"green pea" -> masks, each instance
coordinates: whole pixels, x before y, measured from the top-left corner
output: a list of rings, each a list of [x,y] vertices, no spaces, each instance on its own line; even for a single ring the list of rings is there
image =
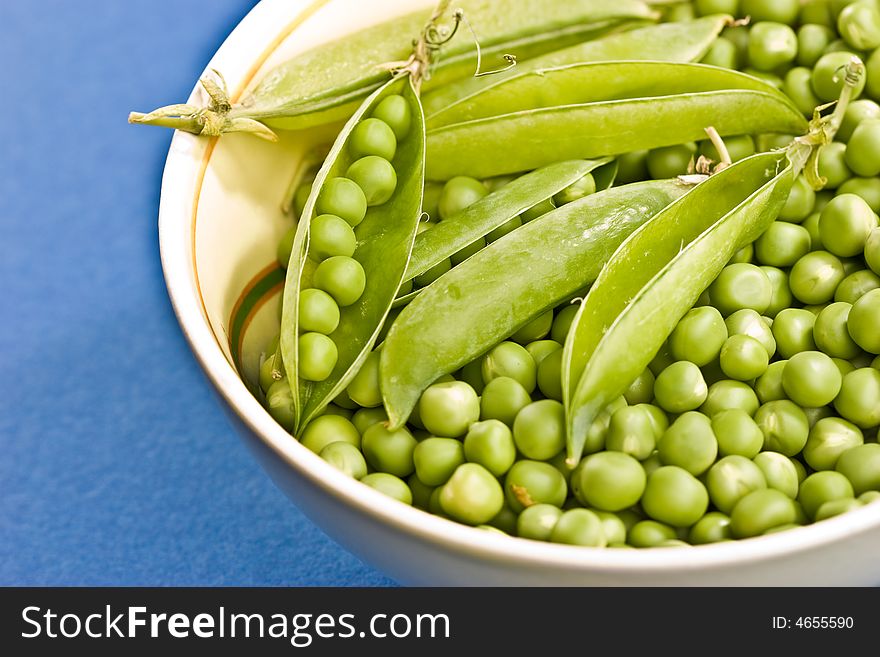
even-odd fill
[[[844,77],[843,72],[853,56],[851,52],[830,52],[821,57],[814,66],[813,73],[813,87],[815,92],[820,99],[827,102],[837,100],[843,88]],[[865,82],[864,77],[854,86],[853,94],[854,98],[858,97],[864,88]]]
[[[791,401],[787,400],[778,400],[764,403],[758,410],[754,419],[764,434],[764,449],[779,452],[787,456],[792,456],[801,451],[806,443],[809,432],[809,425],[808,420],[803,410]]]
[[[669,422],[665,412],[658,407],[652,404],[638,404],[637,406],[643,410],[648,414],[654,432],[655,438],[659,439],[659,438],[668,427]]]
[[[857,498],[859,502],[864,505],[872,503],[880,500],[880,491],[871,490],[873,491],[867,491],[863,493]]]
[[[752,263],[754,258],[754,247],[752,242],[735,253],[728,263],[729,264],[744,263]],[[704,291],[699,300],[698,306],[706,306],[710,305],[710,300],[707,292]]]
[[[782,383],[787,396],[796,403],[805,407],[820,407],[832,402],[840,390],[842,377],[837,367],[828,355],[818,351],[805,351],[793,355],[787,362],[782,375]]]
[[[708,492],[713,505],[724,513],[729,514],[741,498],[753,491],[766,488],[766,481],[762,471],[756,464],[746,457],[737,455],[729,455],[722,458],[709,469],[705,479]]]
[[[382,423],[377,423],[370,427],[364,434],[362,438],[362,448],[367,461],[375,470],[401,477],[409,476],[414,470],[413,454],[418,442],[406,428],[391,431]]]
[[[440,486],[446,483],[458,467],[465,462],[464,450],[461,442],[451,438],[436,438],[432,437],[419,442],[414,448],[412,456],[416,474],[420,480],[429,486]]]
[[[857,50],[873,50],[880,46],[880,11],[873,0],[863,0],[847,5],[839,14],[837,23],[838,31],[848,45]]]
[[[522,226],[522,219],[518,216],[516,216],[489,232],[485,238],[486,243],[492,243],[498,240]]]
[[[565,413],[563,405],[557,401],[548,399],[534,402],[523,408],[516,416],[513,426],[513,434],[516,445],[520,452],[529,459],[538,460],[548,460],[562,450],[565,446]]]
[[[869,270],[865,269],[852,273],[845,277],[838,287],[835,293],[835,302],[849,304],[850,306],[867,293],[873,290],[880,288],[880,277]]]
[[[464,441],[464,454],[467,461],[480,464],[495,476],[500,477],[509,470],[516,460],[516,448],[511,431],[508,426],[497,420],[488,420],[472,424],[469,429]]]
[[[390,95],[383,99],[376,107],[373,112],[373,117],[382,121],[388,125],[392,130],[397,140],[401,140],[407,136],[411,128],[412,116],[412,111],[406,99],[399,95]]]
[[[640,461],[649,457],[653,452],[656,446],[656,437],[652,418],[642,405],[637,406],[626,406],[617,410],[612,414],[605,441],[606,450],[626,453]]]
[[[514,342],[506,341],[496,346],[482,359],[482,374],[484,383],[488,384],[492,379],[503,376],[515,379],[530,393],[535,390],[537,373],[534,360],[524,347]]]
[[[765,479],[768,488],[778,490],[793,500],[797,497],[799,486],[798,474],[793,460],[779,453],[769,451],[760,453],[753,458],[753,462],[760,468]]]
[[[657,376],[654,389],[657,402],[661,408],[671,413],[681,413],[698,408],[706,401],[708,394],[708,387],[698,366],[688,361],[679,361],[667,367]]]
[[[668,6],[664,15],[664,19],[669,22],[676,22],[689,21],[695,19],[695,11],[691,3],[681,3]]]
[[[650,403],[654,396],[654,386],[655,378],[650,369],[645,369],[632,383],[624,394],[624,397],[629,405],[633,405]]]
[[[311,192],[315,177],[313,173],[309,173],[302,181],[297,188],[294,194],[292,207],[295,217],[302,218],[303,212]]]
[[[285,232],[278,244],[276,251],[276,257],[279,264],[282,268],[286,270],[288,266],[293,244],[297,229],[296,225],[294,225],[285,231]]]
[[[480,402],[480,416],[482,420],[496,419],[509,426],[513,426],[514,419],[521,410],[531,403],[531,399],[528,393],[519,382],[509,377],[499,377],[486,384]]]
[[[375,424],[388,421],[384,408],[378,408],[364,408],[360,409],[353,414],[351,421],[361,435],[369,428]]]
[[[444,274],[452,269],[452,261],[448,258],[441,261],[424,272],[414,277],[413,280],[415,287],[420,288],[426,287],[438,279]]]
[[[688,542],[694,545],[702,545],[720,542],[728,540],[732,538],[730,527],[730,518],[726,515],[722,513],[713,511],[706,514],[694,525],[691,528],[688,534]]]
[[[875,214],[880,208],[880,178],[875,177],[869,178],[853,177],[842,184],[837,192],[842,195],[849,194],[857,196],[864,200]]]
[[[839,499],[828,501],[820,506],[816,513],[815,520],[816,522],[840,515],[847,512],[861,507],[862,503],[855,499]]]
[[[360,406],[366,408],[377,407],[382,404],[382,397],[379,385],[379,368],[380,356],[378,351],[373,351],[366,358],[360,369],[351,381],[346,389],[350,398]]]
[[[841,455],[852,448],[863,444],[864,440],[861,430],[852,423],[837,417],[826,417],[817,421],[811,430],[808,441],[803,452],[803,457],[814,470],[829,470],[834,469]]]
[[[702,517],[706,511],[709,501],[709,495],[702,483],[686,470],[676,466],[663,466],[655,471],[648,477],[641,503],[646,514],[655,520],[677,527],[689,527]]]
[[[851,303],[837,302],[828,305],[818,314],[814,328],[814,340],[819,350],[832,357],[847,359],[854,358],[861,353],[861,349],[851,338],[847,328],[847,323],[852,307]]]
[[[803,24],[798,31],[797,35],[798,41],[797,63],[802,67],[812,68],[822,55],[824,50],[834,37],[834,32],[824,25],[810,24]]]
[[[772,289],[771,302],[765,312],[766,316],[772,319],[781,311],[792,306],[794,300],[789,283],[789,277],[787,273],[779,268],[768,266],[762,266],[761,268],[767,276],[770,281]]]
[[[846,163],[856,175],[869,178],[880,174],[880,158],[877,154],[877,150],[880,145],[880,119],[870,119],[862,122],[856,127],[849,140],[846,152]]]
[[[362,483],[394,499],[409,505],[412,505],[412,492],[404,481],[398,477],[391,474],[380,472],[368,474],[360,479]]]
[[[845,450],[840,455],[835,465],[835,470],[844,476],[851,483],[855,495],[861,496],[870,491],[880,491],[880,444],[874,443],[869,443],[862,445],[858,445]]]
[[[835,26],[835,18],[832,14],[829,0],[805,0],[802,6],[800,16],[800,22],[803,24],[816,24],[830,28]]]
[[[445,185],[441,193],[439,204],[440,219],[447,219],[468,207],[488,194],[488,190],[482,182],[473,178],[462,176],[451,178]]]
[[[676,530],[668,525],[652,520],[644,520],[635,524],[629,531],[627,538],[628,543],[634,547],[642,548],[657,547],[666,541],[675,539],[677,535]]]
[[[735,538],[744,538],[761,535],[774,528],[793,523],[796,517],[796,510],[794,502],[782,492],[774,489],[760,489],[752,492],[740,499],[731,513],[730,529]]]
[[[603,450],[607,434],[610,424],[611,415],[618,409],[626,406],[626,402],[624,398],[620,397],[610,404],[598,414],[587,433],[584,449],[584,454],[589,454]]]
[[[718,37],[711,45],[706,53],[702,58],[701,63],[713,66],[731,69],[736,69],[738,65],[739,55],[736,45],[729,40],[723,37]]]
[[[647,164],[648,150],[641,150],[620,155],[617,159],[618,169],[617,182],[620,184],[627,184],[642,181],[648,179],[649,175],[647,168]]]
[[[509,339],[513,341],[525,345],[542,339],[550,333],[553,321],[553,314],[552,310],[541,315],[516,331]]]
[[[481,237],[452,255],[449,260],[450,262],[450,268],[460,264],[486,247],[486,238]]]
[[[551,338],[562,346],[564,344],[572,323],[580,307],[573,304],[566,306],[555,315],[551,330]]]
[[[667,367],[675,362],[675,360],[672,356],[669,349],[668,341],[665,341],[650,363],[649,368],[656,377]]]
[[[746,411],[739,409],[731,409],[720,412],[711,418],[711,426],[717,441],[718,453],[723,456],[736,455],[748,458],[753,458],[762,450],[764,439],[763,431]]]
[[[821,216],[819,212],[814,212],[800,225],[806,229],[810,237],[811,243],[811,251],[819,251],[823,249],[818,227],[820,218]]]
[[[852,178],[853,174],[846,163],[846,152],[847,148],[844,143],[834,142],[823,146],[819,152],[818,163],[819,172],[820,176],[826,180],[825,185],[826,189],[837,189],[842,186],[845,182]]]
[[[866,351],[873,354],[880,354],[880,288],[868,292],[862,296],[853,304],[846,321],[849,334],[857,345]]]
[[[511,508],[516,512],[521,512],[524,508],[535,504],[546,503],[561,508],[566,499],[568,490],[565,478],[559,470],[549,463],[523,459],[518,461],[510,468],[505,477],[504,488],[507,501]]]
[[[260,366],[259,381],[261,390],[266,393],[271,385],[283,377],[283,364],[279,355],[276,360],[275,351],[267,352]]]
[[[341,217],[353,227],[361,223],[365,216],[367,207],[367,202],[364,192],[357,183],[347,178],[336,177],[325,181],[316,201],[315,210],[318,215],[329,214]]]
[[[562,348],[562,345],[554,340],[547,339],[543,340],[537,340],[526,345],[526,349],[532,357],[536,364],[540,367],[540,363],[548,356],[554,352]]]
[[[824,304],[832,300],[837,287],[846,275],[843,264],[836,256],[826,251],[813,251],[797,261],[791,271],[789,284],[793,294],[802,303],[815,305]]]
[[[772,22],[759,22],[752,27],[748,47],[749,65],[761,71],[771,71],[794,60],[797,54],[798,42],[796,34],[788,25]]]
[[[604,547],[607,543],[602,522],[594,512],[586,509],[572,509],[564,512],[557,521],[551,533],[550,542],[583,546]]]
[[[725,321],[729,336],[738,335],[747,335],[759,341],[771,357],[776,353],[777,345],[771,328],[766,320],[757,312],[751,309],[744,309],[731,314]]]
[[[695,0],[694,5],[699,16],[710,16],[716,14],[727,14],[733,16],[737,14],[739,6],[740,0]]]
[[[741,0],[740,7],[740,15],[749,16],[755,24],[761,21],[774,21],[786,24],[795,24],[800,10],[800,0]]]
[[[876,101],[880,98],[880,54],[876,48],[868,58],[866,62],[866,83],[865,87],[870,97]]]
[[[720,380],[709,387],[706,400],[700,408],[701,412],[711,418],[718,414],[728,410],[741,410],[751,417],[756,412],[760,404],[754,390],[748,385],[740,381],[726,380]]]
[[[804,67],[795,67],[788,71],[783,80],[782,90],[794,103],[797,108],[805,115],[810,116],[815,108],[822,104],[813,91],[812,86],[812,73],[811,69]]]
[[[880,370],[868,367],[856,369],[856,370],[844,376],[840,391],[834,402],[834,407],[843,418],[863,429],[870,429],[880,425]]]
[[[541,360],[537,368],[537,385],[542,394],[551,399],[562,401],[563,396],[562,383],[562,363],[564,354],[562,349],[557,349]]]
[[[590,455],[585,458],[577,472],[577,490],[587,504],[600,510],[616,512],[632,506],[639,501],[645,491],[646,485],[646,475],[640,463],[630,455],[614,451],[607,451]]]
[[[721,368],[725,375],[732,379],[743,381],[752,380],[763,374],[769,365],[769,356],[761,344],[752,337],[741,335],[736,335],[729,338],[725,343],[721,351],[720,360]]]
[[[537,218],[542,216],[555,209],[555,206],[551,197],[542,201],[521,213],[520,217],[521,217],[523,224],[527,223]]]
[[[517,518],[517,535],[522,538],[543,541],[549,541],[556,525],[563,513],[558,507],[548,504],[536,504],[523,510]]]
[[[301,291],[299,303],[299,326],[302,331],[319,333],[328,335],[335,331],[340,321],[340,313],[338,305],[331,296],[322,290],[312,288]]]
[[[298,341],[299,361],[299,376],[308,381],[323,381],[329,377],[336,365],[338,353],[335,343],[328,336],[314,332],[301,334]]]
[[[804,480],[799,489],[798,500],[807,516],[811,519],[815,519],[816,513],[821,505],[831,500],[844,499],[852,499],[854,495],[854,490],[848,479],[840,472],[827,470],[811,474]]]
[[[397,141],[394,133],[388,124],[378,118],[367,118],[356,125],[349,138],[349,148],[352,158],[356,159],[370,155],[377,156],[389,161],[393,159],[396,151]]]
[[[271,384],[266,393],[266,403],[268,411],[275,421],[283,427],[289,432],[292,432],[295,426],[295,412],[292,394],[287,379],[281,379]]]
[[[814,341],[813,332],[817,316],[808,310],[792,308],[781,311],[776,317],[772,327],[772,331],[775,338],[779,355],[787,359],[800,352],[814,350],[816,346]]]
[[[762,314],[769,306],[772,299],[772,287],[766,273],[753,264],[738,263],[725,267],[708,289],[711,302],[720,312],[724,316],[728,316],[741,309],[752,309]]]
[[[823,245],[829,252],[841,257],[849,257],[861,254],[864,250],[868,236],[877,225],[876,216],[867,203],[860,197],[853,194],[838,194],[822,211],[819,221],[819,231]]]
[[[699,366],[705,365],[717,358],[728,335],[728,331],[720,312],[711,306],[705,306],[690,310],[679,322],[669,337],[669,346],[672,356],[677,360],[687,360]]]
[[[581,178],[570,185],[553,196],[553,201],[557,207],[573,202],[592,194],[597,191],[595,179],[592,174],[588,173]]]
[[[669,427],[657,443],[657,447],[661,461],[666,465],[678,466],[693,475],[698,476],[707,470],[715,461],[718,451],[718,443],[709,418],[698,412],[687,412],[678,417]]]
[[[646,162],[649,174],[654,179],[660,179],[673,178],[687,173],[689,165],[696,153],[696,145],[692,143],[658,148],[650,151]]]
[[[437,436],[454,438],[465,435],[470,425],[479,420],[480,412],[480,404],[478,396],[471,386],[461,381],[434,383],[424,391],[418,404],[420,420],[428,431]]]
[[[352,256],[356,250],[357,241],[352,227],[344,220],[334,215],[323,214],[312,220],[309,233],[309,254],[313,260],[319,262],[333,256]]]
[[[755,391],[758,398],[762,404],[772,401],[787,399],[782,383],[782,375],[787,360],[782,360],[770,364],[765,374],[758,378],[755,384]]]
[[[880,228],[875,228],[870,233],[866,241],[864,253],[865,260],[870,270],[876,274],[880,275]]]
[[[738,135],[725,138],[724,142],[730,156],[732,162],[736,162],[749,156],[755,154],[756,150],[754,139],[749,135]],[[699,153],[716,162],[720,161],[720,155],[711,140],[706,140],[700,143]]]
[[[320,457],[344,473],[356,479],[360,479],[367,475],[367,464],[360,450],[355,446],[346,442],[337,441],[327,444],[320,452]]]
[[[393,166],[387,159],[374,155],[368,155],[357,160],[350,165],[346,172],[346,176],[355,182],[364,192],[368,207],[381,205],[387,202],[392,196],[397,186],[397,176]]]
[[[361,434],[351,421],[338,415],[322,415],[311,421],[302,433],[301,442],[305,447],[319,455],[326,446],[336,442],[345,442],[357,448],[361,447]]]
[[[755,252],[758,259],[762,264],[778,267],[788,267],[793,265],[802,257],[810,252],[811,244],[810,236],[807,230],[799,225],[776,220],[768,229],[755,243]]]
[[[362,265],[352,258],[343,256],[333,256],[320,263],[314,272],[313,279],[315,286],[331,295],[338,305],[343,307],[353,305],[362,295],[366,285],[366,277]]]

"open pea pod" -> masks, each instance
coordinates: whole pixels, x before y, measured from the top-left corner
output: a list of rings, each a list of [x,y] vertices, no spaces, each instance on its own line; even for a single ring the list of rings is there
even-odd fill
[[[380,360],[380,386],[391,426],[403,426],[423,391],[440,376],[455,371],[482,354],[522,326],[592,283],[606,260],[631,232],[687,190],[678,181],[653,181],[614,188],[582,198],[543,215],[493,243],[429,285],[397,316],[383,344]]]
[[[459,174],[482,178],[533,169],[559,159],[598,157],[679,144],[705,138],[704,126],[713,125],[721,136],[770,132],[798,135],[807,129],[807,122],[795,106],[781,92],[734,89],[541,108],[453,124],[427,131],[427,178],[444,181]]]
[[[738,89],[771,93],[777,93],[773,86],[755,77],[728,69],[700,64],[653,61],[615,61],[582,63],[523,72],[508,79],[487,84],[481,91],[454,103],[426,117],[428,130],[451,124],[542,108],[620,100]]]
[[[609,158],[591,161],[577,160],[555,163],[524,175],[508,183],[497,190],[417,236],[404,280],[409,280],[423,273],[526,210],[560,191],[589,173],[610,162]]]
[[[651,361],[680,318],[687,312],[739,248],[757,238],[776,217],[786,201],[796,174],[785,154],[779,152],[754,155],[706,179],[639,228],[619,247],[594,283],[575,317],[564,348],[563,361],[563,393],[567,414],[569,463],[580,459],[587,432],[598,413],[623,392]]]
[[[342,391],[357,371],[373,346],[401,283],[408,263],[420,216],[424,175],[425,137],[423,116],[418,96],[409,77],[405,76],[388,83],[369,97],[344,127],[317,175],[302,216],[310,220],[300,220],[293,246],[284,292],[280,345],[285,368],[293,396],[297,428],[302,428]],[[300,297],[303,290],[313,287],[316,263],[309,255],[310,228],[322,190],[329,180],[344,176],[353,160],[349,147],[350,135],[359,122],[370,115],[380,102],[393,95],[401,95],[410,107],[412,120],[406,137],[400,140],[391,163],[398,179],[394,191],[386,202],[368,207],[363,220],[354,227],[356,246],[352,257],[362,266],[366,282],[362,295],[353,303],[341,308],[338,325],[329,335],[339,353],[335,365],[329,376],[319,381],[306,381],[301,377],[299,346],[300,334]]]
[[[485,78],[464,78],[432,90],[423,96],[423,105],[429,124],[434,116],[446,108],[461,102],[489,88],[513,78],[538,70],[591,62],[635,60],[650,60],[674,62],[684,62],[697,61],[704,56],[723,28],[730,23],[731,17],[723,15],[715,15],[689,21],[658,24],[613,34],[545,54],[519,64],[514,69]]]
[[[390,67],[403,64],[412,52],[412,40],[420,34],[432,16],[443,13],[448,3],[441,2],[435,15],[428,8],[377,24],[300,54],[269,71],[259,84],[230,109],[222,103],[212,108],[213,120],[206,122],[204,109],[173,106],[145,115],[133,114],[129,121],[183,129],[200,134],[214,134],[238,130],[259,133],[262,124],[281,129],[298,129],[342,120],[349,116],[366,97],[389,79]],[[484,66],[497,67],[502,54],[511,53],[522,59],[593,38],[624,26],[656,20],[657,14],[640,0],[505,0],[503,11],[496,0],[459,0],[452,8],[463,10],[465,18],[478,34]],[[442,44],[441,55],[432,68],[432,79],[425,86],[439,85],[473,73],[477,63],[476,48],[467,30],[461,28],[455,38]],[[442,16],[443,24],[452,26],[452,15]],[[434,38],[441,41],[446,38],[438,32]]]

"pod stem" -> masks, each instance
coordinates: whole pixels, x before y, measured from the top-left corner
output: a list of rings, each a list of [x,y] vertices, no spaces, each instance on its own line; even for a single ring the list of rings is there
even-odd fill
[[[246,132],[270,141],[278,141],[275,133],[262,123],[251,118],[230,116],[231,106],[225,81],[219,72],[212,68],[213,78],[206,76],[200,79],[200,84],[210,99],[206,108],[188,104],[176,104],[162,107],[148,113],[132,112],[128,118],[128,123],[159,126],[181,130],[202,136],[215,137],[228,132]]]
[[[787,154],[797,174],[802,171],[813,188],[819,190],[825,186],[827,179],[820,175],[818,167],[820,150],[832,142],[842,124],[846,112],[855,95],[857,87],[865,73],[865,66],[861,59],[854,55],[846,66],[842,67],[838,74],[845,77],[839,100],[816,108],[807,133],[794,139],[787,149]],[[823,117],[822,112],[834,105],[834,111],[829,115]]]

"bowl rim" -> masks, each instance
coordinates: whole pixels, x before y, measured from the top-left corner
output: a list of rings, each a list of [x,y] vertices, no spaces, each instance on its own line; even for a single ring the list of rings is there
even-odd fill
[[[276,423],[249,390],[226,356],[208,320],[200,289],[196,259],[195,224],[201,187],[217,138],[202,138],[186,133],[174,132],[162,177],[159,213],[159,247],[165,283],[178,322],[200,367],[223,400],[254,435],[295,473],[326,494],[378,522],[420,540],[472,558],[581,572],[600,571],[607,573],[671,573],[736,566],[760,560],[770,560],[814,549],[876,529],[880,523],[880,504],[873,504],[812,525],[749,539],[707,545],[656,549],[619,550],[558,545],[496,534],[463,525],[398,502],[345,475],[306,448]],[[226,80],[239,94],[274,50],[314,12],[337,0],[261,0],[232,31],[204,69],[228,70],[228,64],[240,59],[241,52],[261,51],[249,66],[250,76]],[[286,12],[290,21],[279,30],[277,15]],[[188,102],[195,102],[201,95],[196,85]]]

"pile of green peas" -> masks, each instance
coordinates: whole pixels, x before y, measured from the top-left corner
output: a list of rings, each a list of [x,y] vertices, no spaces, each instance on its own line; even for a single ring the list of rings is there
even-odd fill
[[[354,256],[357,246],[356,228],[363,220],[369,207],[380,206],[391,198],[397,186],[397,176],[392,162],[399,141],[407,136],[412,122],[410,105],[400,95],[390,95],[376,106],[371,117],[361,120],[353,130],[348,145],[352,162],[344,177],[331,178],[323,183],[315,204],[315,216],[310,222],[308,257],[317,264],[312,279],[313,287],[302,290],[299,303],[299,376],[306,381],[322,381],[328,378],[335,368],[338,356],[337,346],[331,336],[339,324],[340,310],[357,302],[363,294],[367,283],[364,269]],[[294,232],[288,232],[279,246],[279,259],[286,266],[290,256]],[[306,192],[298,191],[294,201],[301,211],[311,186],[311,181],[301,186]]]
[[[868,63],[866,81],[849,108],[835,142],[821,150],[819,172],[828,182],[820,193],[799,177],[778,219],[757,240],[741,249],[678,324],[650,365],[592,425],[581,461],[572,468],[565,461],[566,434],[562,384],[563,348],[578,305],[567,303],[545,313],[475,360],[427,388],[404,429],[388,430],[379,382],[379,351],[372,352],[342,395],[302,431],[302,444],[348,475],[400,501],[456,521],[522,538],[585,546],[644,547],[697,545],[764,535],[829,518],[880,498],[880,130],[880,8],[874,0],[698,0],[669,7],[668,21],[718,13],[751,18],[750,24],[727,28],[703,59],[704,63],[746,71],[783,89],[806,115],[840,95],[840,70],[854,53]],[[701,155],[717,161],[720,155],[710,141],[629,153],[618,158],[617,184],[679,176]],[[401,293],[426,286],[491,242],[558,206],[597,191],[590,175],[527,211],[411,282]],[[423,231],[456,214],[508,181],[460,177],[425,187]],[[792,136],[731,137],[724,142],[733,161],[789,142]],[[270,412],[284,425],[285,400],[267,395]],[[319,250],[309,249],[312,259],[353,255]],[[366,190],[374,176],[349,175]],[[309,192],[309,181],[296,193],[301,208]],[[393,158],[367,149],[359,155]],[[318,203],[318,213],[340,208]]]

